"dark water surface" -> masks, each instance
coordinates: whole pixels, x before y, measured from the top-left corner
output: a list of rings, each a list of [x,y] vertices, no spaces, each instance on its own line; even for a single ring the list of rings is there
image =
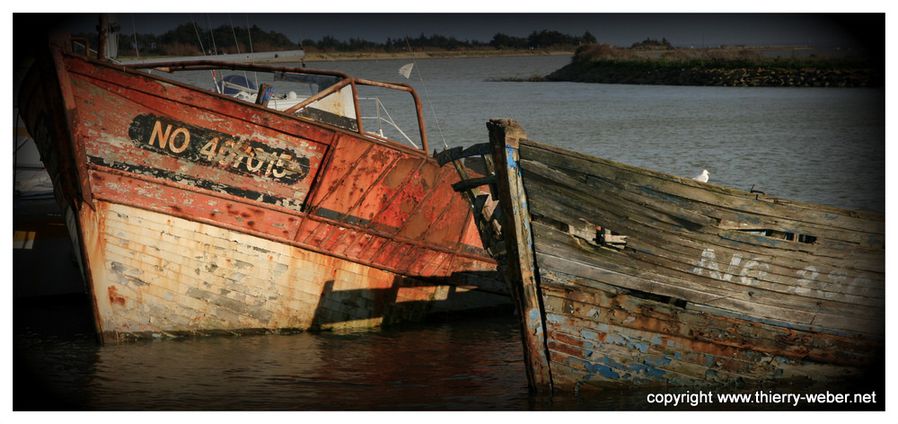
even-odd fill
[[[14,409],[169,410],[406,410],[649,409],[642,390],[611,390],[598,395],[541,397],[528,394],[517,321],[510,313],[404,326],[371,332],[199,338],[100,347],[94,338],[90,307],[83,296],[46,299],[16,299],[14,306]],[[425,98],[430,145],[467,145],[488,141],[484,122],[491,117],[517,118],[533,139],[673,174],[691,176],[707,167],[714,182],[748,190],[752,185],[773,195],[845,207],[884,211],[884,91],[880,89],[751,88],[646,86],[564,83],[513,83],[488,81],[497,78],[548,73],[568,62],[568,57],[544,57],[418,60],[417,65],[425,84],[414,73],[411,82]],[[310,65],[340,69],[366,78],[404,81],[396,72],[408,60],[319,63]],[[880,378],[859,384],[859,392],[883,386]],[[774,391],[826,390],[822,388],[781,386]],[[744,406],[740,409],[778,409],[772,405]],[[396,121],[410,118],[397,110]],[[209,78],[206,72],[189,78]]]
[[[314,411],[399,410],[480,410],[681,410],[882,410],[884,399],[883,373],[840,383],[837,388],[803,382],[776,382],[770,385],[705,388],[656,387],[648,388],[612,388],[600,391],[546,395],[528,393],[518,323],[509,312],[446,321],[411,324],[386,329],[346,333],[327,332],[225,337],[202,337],[100,346],[94,337],[88,301],[85,296],[19,299],[15,306],[13,406],[15,410],[254,410]],[[878,393],[877,404],[855,405],[722,404],[718,402],[670,405],[648,403],[646,395],[695,393],[700,390],[722,393],[817,393]]]
[[[89,320],[87,299],[71,297],[46,304],[30,301],[18,303],[14,348],[16,353],[15,404],[17,409],[161,410],[435,410],[529,409],[530,403],[521,355],[522,351],[516,321],[508,314],[479,317],[450,322],[414,324],[384,330],[349,333],[307,333],[229,337],[206,337],[115,345],[98,346]]]

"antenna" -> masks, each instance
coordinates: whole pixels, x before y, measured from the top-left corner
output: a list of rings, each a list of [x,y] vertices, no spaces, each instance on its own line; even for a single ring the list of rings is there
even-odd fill
[[[445,149],[449,149],[448,145],[443,134],[439,120],[432,102],[430,100],[429,92],[428,90],[419,66],[414,66],[417,70],[418,75],[424,89],[425,99],[428,104],[432,115]],[[412,56],[412,63],[416,64],[415,60],[415,55],[410,45],[409,37],[406,34],[405,38],[407,45],[409,51]]]
[[[242,53],[241,52],[235,28],[230,14],[228,14],[228,17],[229,23],[232,29],[232,33],[234,37],[235,43],[235,47],[238,54]],[[244,78],[246,82],[247,86],[249,84],[248,79],[248,75],[247,77],[246,71],[243,71]],[[258,84],[256,86],[258,89]]]
[[[195,18],[191,14],[191,20],[193,24],[198,41],[204,57],[206,56],[206,52],[202,42],[198,28],[196,24]],[[213,84],[215,87],[217,93],[221,94],[222,92],[218,85],[215,74],[215,70],[209,70],[213,80]]]
[[[216,55],[218,54],[217,48],[214,37],[214,33],[209,19],[208,14],[204,14],[207,23],[207,27],[209,31],[213,49],[213,54]]]
[[[134,42],[134,47],[136,55],[136,56],[139,60],[140,57],[139,52],[139,45],[137,36],[136,31],[136,26],[134,16],[134,14],[131,14],[132,26],[132,35]]]
[[[251,34],[251,29],[249,25],[248,13],[246,16],[245,14],[247,33],[248,33],[249,45],[251,54],[254,54],[252,39]],[[254,71],[254,79],[257,87],[259,86],[257,72]]]

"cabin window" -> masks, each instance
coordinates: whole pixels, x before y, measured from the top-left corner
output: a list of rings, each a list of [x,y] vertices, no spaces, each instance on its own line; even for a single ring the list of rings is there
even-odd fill
[[[376,138],[391,140],[411,147],[418,148],[422,145],[417,119],[418,113],[411,95],[406,92],[376,86],[358,85],[359,99],[359,108],[365,133]]]
[[[329,75],[277,72],[235,71],[225,74],[212,74],[213,91],[251,103],[257,102],[260,87],[264,85],[271,88],[270,96],[267,97],[266,107],[280,111],[286,111],[324,90],[342,81],[340,77]],[[356,112],[351,84],[347,85],[309,104],[295,112],[296,115],[337,127],[357,132]],[[189,71],[177,74],[179,78],[187,81],[209,79],[209,72]]]
[[[404,144],[417,149],[428,150],[427,141],[423,121],[423,108],[413,88],[406,84],[381,82],[352,78],[341,73],[299,68],[277,70],[260,66],[246,65],[246,69],[233,68],[229,71],[219,71],[213,64],[189,63],[182,64],[157,63],[157,70],[173,73],[172,78],[187,84],[206,88],[221,95],[361,134],[377,139]],[[154,64],[141,64],[138,70]]]
[[[257,87],[254,81],[246,75],[240,74],[231,74],[229,75],[225,75],[222,79],[218,81],[219,87],[222,93],[226,95],[233,96],[237,95],[242,92],[256,92]]]
[[[353,93],[351,84],[346,86],[320,99],[313,102],[296,112],[297,116],[302,116],[320,122],[341,128],[353,131],[358,131]]]

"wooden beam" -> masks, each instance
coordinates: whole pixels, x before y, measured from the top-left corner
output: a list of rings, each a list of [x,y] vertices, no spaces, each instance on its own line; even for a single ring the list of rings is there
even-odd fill
[[[536,269],[529,210],[518,163],[519,159],[518,142],[527,137],[522,128],[513,120],[490,120],[487,125],[496,165],[496,173],[500,204],[507,206],[503,211],[503,234],[508,254],[504,275],[509,281],[514,299],[520,315],[522,324],[522,335],[529,382],[532,389],[538,392],[552,390],[552,382],[545,336],[545,318]]]

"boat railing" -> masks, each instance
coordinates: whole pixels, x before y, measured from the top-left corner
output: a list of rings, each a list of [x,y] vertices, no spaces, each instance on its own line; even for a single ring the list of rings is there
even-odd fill
[[[414,88],[406,84],[376,81],[353,77],[341,72],[336,71],[284,66],[257,64],[234,63],[217,61],[200,60],[194,61],[164,62],[160,63],[124,65],[132,69],[153,69],[171,73],[181,71],[225,70],[275,73],[282,79],[289,80],[299,78],[312,79],[316,77],[332,77],[317,79],[320,90],[281,112],[295,116],[311,105],[348,87],[352,93],[352,102],[354,127],[348,129],[363,136],[396,142],[379,136],[380,132],[373,133],[366,130],[360,106],[359,86],[377,87],[395,91],[405,92],[411,95],[414,103],[421,144],[420,148],[404,131],[402,131],[386,110],[381,102],[377,104],[378,114],[384,110],[386,116],[376,121],[378,125],[386,123],[398,130],[404,139],[427,154],[429,148],[424,120],[422,103]]]
[[[227,81],[222,81],[221,85],[223,89],[224,88],[230,88],[248,93],[254,95],[258,93],[258,89],[253,88],[234,83]]]
[[[416,148],[420,148],[402,129],[395,121],[379,97],[359,97],[360,102],[374,102],[374,116],[362,116],[362,120],[373,120],[378,130],[367,130],[369,134],[373,134],[381,138],[387,138],[384,134],[384,128],[383,124],[387,124],[399,133],[403,138],[407,142]]]

